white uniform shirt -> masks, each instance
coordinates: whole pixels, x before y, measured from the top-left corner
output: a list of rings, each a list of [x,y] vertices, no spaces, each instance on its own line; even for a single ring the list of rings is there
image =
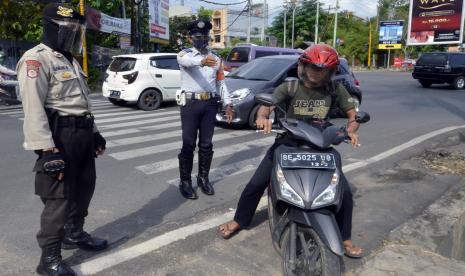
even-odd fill
[[[229,105],[230,101],[229,93],[224,88],[224,81],[217,81],[216,75],[218,70],[220,69],[220,65],[221,59],[213,54],[213,55],[217,61],[217,65],[213,67],[205,66],[201,66],[201,61],[210,54],[213,53],[201,54],[196,48],[190,48],[182,51],[178,54],[177,61],[180,66],[181,76],[181,90],[195,93],[208,92],[222,96],[224,103]],[[223,89],[220,87],[223,86]]]

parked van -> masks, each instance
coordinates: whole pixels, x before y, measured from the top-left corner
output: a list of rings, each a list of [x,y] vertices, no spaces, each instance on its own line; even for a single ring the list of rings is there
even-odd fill
[[[260,57],[276,55],[300,55],[301,51],[302,50],[285,48],[271,47],[259,46],[254,44],[244,43],[238,44],[231,50],[226,59],[225,66],[225,71],[231,71],[250,61]]]
[[[431,53],[423,53],[415,64],[413,74],[412,72],[413,78],[418,80],[423,87],[427,88],[434,84],[441,84],[446,83],[456,89],[465,89],[465,53],[437,52],[433,52]]]

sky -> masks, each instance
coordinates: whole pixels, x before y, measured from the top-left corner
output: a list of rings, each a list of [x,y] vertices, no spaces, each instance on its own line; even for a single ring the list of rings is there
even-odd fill
[[[347,10],[355,12],[356,15],[363,18],[375,16],[377,11],[377,0],[339,0],[339,3],[341,10]],[[279,12],[283,10],[283,0],[267,0],[269,7],[270,22],[272,21],[272,17],[276,16]],[[201,6],[203,6],[210,9],[215,8],[220,8],[223,6],[210,4],[204,2],[200,0],[184,0],[184,4],[193,7],[195,11]],[[335,7],[336,3],[336,0],[320,0],[321,3],[324,4],[323,8],[327,8],[330,6]],[[233,3],[242,2],[245,0],[205,0],[209,2],[226,3]],[[245,4],[237,4],[239,5],[227,6],[231,8],[231,9],[242,10]],[[170,0],[170,5],[180,5],[181,0]],[[252,0],[252,3],[263,3],[263,0]]]

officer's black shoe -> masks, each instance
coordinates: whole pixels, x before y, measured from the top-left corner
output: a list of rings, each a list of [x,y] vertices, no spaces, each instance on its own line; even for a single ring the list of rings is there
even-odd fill
[[[197,176],[197,183],[203,193],[207,195],[214,195],[215,192],[213,187],[209,181],[208,176],[207,177]]]
[[[70,233],[66,233],[64,240],[63,238],[62,247],[64,249],[74,249],[79,248],[84,250],[93,251],[98,251],[106,249],[109,246],[106,240],[92,236],[86,232],[81,230],[82,231]]]
[[[59,245],[48,248],[42,249],[42,254],[39,265],[37,266],[36,271],[39,275],[58,276],[75,276],[77,275],[62,259],[60,252],[60,245]]]
[[[193,189],[191,180],[181,180],[179,186],[180,194],[181,192],[182,196],[188,199],[194,199],[192,200],[198,199],[198,196],[195,190]]]

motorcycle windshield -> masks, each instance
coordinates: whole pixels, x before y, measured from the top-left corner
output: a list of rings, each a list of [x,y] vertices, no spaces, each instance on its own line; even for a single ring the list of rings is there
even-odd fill
[[[305,141],[321,149],[328,149],[332,144],[336,145],[341,143],[347,136],[344,130],[335,126],[331,126],[327,127],[323,130],[319,127],[315,126],[303,121],[292,119],[288,119],[287,122],[283,122],[283,127],[292,133],[295,138]]]

